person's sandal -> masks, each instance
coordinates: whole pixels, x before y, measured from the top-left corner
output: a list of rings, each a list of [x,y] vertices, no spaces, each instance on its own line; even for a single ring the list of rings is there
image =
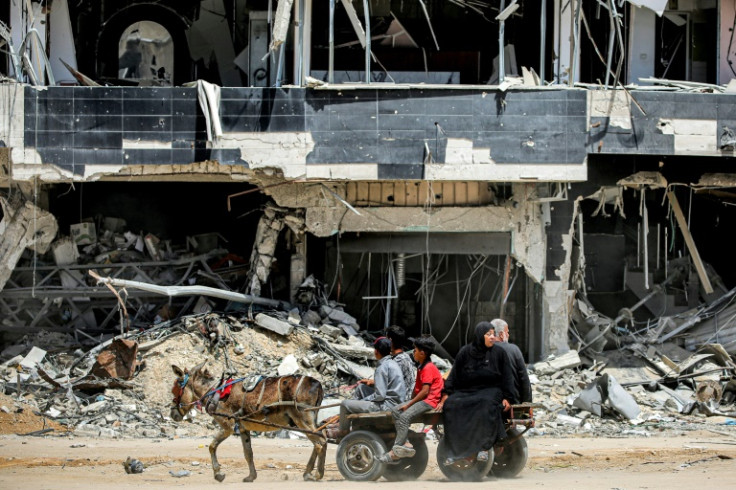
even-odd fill
[[[443,466],[451,466],[455,464],[457,460],[457,458],[449,457],[442,462]]]
[[[377,460],[386,464],[393,465],[397,464],[401,460],[399,459],[394,459],[392,456],[392,451],[388,451],[383,454],[377,458]]]
[[[406,458],[413,457],[416,453],[415,449],[400,445],[394,445],[392,449],[393,454],[399,458]]]

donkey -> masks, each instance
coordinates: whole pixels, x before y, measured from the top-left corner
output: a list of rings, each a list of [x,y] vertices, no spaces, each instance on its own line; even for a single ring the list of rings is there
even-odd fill
[[[263,378],[248,392],[240,381],[229,386],[230,392],[226,399],[217,401],[216,409],[212,415],[220,428],[209,447],[214,477],[220,483],[225,479],[215,453],[220,443],[234,433],[235,425],[238,424],[245,458],[249,467],[249,475],[242,480],[251,483],[257,476],[251,444],[250,431],[270,432],[286,426],[302,429],[314,447],[303,476],[304,480],[318,480],[323,478],[327,445],[326,438],[316,433],[316,410],[302,410],[305,406],[320,407],[323,397],[323,389],[319,380],[306,376],[291,375],[286,376]],[[180,422],[194,405],[208,404],[221,388],[219,379],[211,375],[203,363],[188,371],[172,365],[173,370],[177,377],[172,392],[175,396],[171,410],[171,419]],[[311,474],[318,457],[316,474]]]

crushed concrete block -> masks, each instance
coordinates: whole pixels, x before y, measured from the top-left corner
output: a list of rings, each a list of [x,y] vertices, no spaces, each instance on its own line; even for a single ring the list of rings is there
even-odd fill
[[[327,317],[332,321],[339,324],[345,324],[350,325],[357,329],[359,329],[356,319],[347,313],[343,311],[323,304],[320,308],[320,312],[323,317]]]
[[[77,436],[86,437],[98,437],[100,430],[100,428],[94,425],[88,424],[78,424],[74,430],[74,434]]]
[[[347,337],[353,336],[357,336],[358,334],[357,330],[352,326],[351,325],[343,324],[339,324],[338,327],[342,329],[345,334],[349,336]]]
[[[289,354],[282,360],[277,370],[279,376],[284,376],[296,373],[299,369],[299,365],[296,358],[293,354]]]
[[[364,360],[375,359],[373,347],[368,347],[356,345],[344,345],[336,343],[329,343],[330,347],[342,355],[351,358]]]
[[[66,265],[75,264],[79,258],[79,252],[77,247],[73,240],[69,237],[65,237],[55,241],[52,245],[52,253],[55,264],[61,266]]]
[[[360,337],[358,336],[351,336],[347,339],[347,343],[350,345],[360,347],[365,347],[366,345],[365,341]]]
[[[114,438],[119,438],[121,434],[117,431],[113,429],[102,427],[100,428],[99,429],[99,437],[109,438],[113,439]]]
[[[580,365],[581,361],[577,351],[572,350],[561,355],[533,365],[533,371],[539,375],[550,374],[569,368],[573,368]]]
[[[577,418],[579,417],[570,416],[562,414],[558,414],[555,422],[565,425],[576,427],[580,427],[583,423],[583,419]]]
[[[342,329],[328,325],[323,325],[319,328],[320,332],[334,339],[342,335],[343,331]]]
[[[319,325],[322,320],[322,318],[318,312],[311,310],[307,310],[301,314],[301,319],[303,324],[313,326]]]
[[[284,336],[288,336],[292,333],[294,326],[288,322],[287,322],[274,318],[263,313],[256,314],[255,323],[260,327]]]
[[[348,360],[338,362],[337,368],[341,371],[348,374],[356,377],[359,379],[369,379],[373,377],[374,373],[374,369]]]
[[[18,365],[23,359],[22,355],[18,354],[4,362],[0,364],[0,368],[4,368],[9,366],[14,367]],[[26,347],[23,345],[19,345],[10,347],[17,347],[18,351],[22,351]],[[9,352],[7,348],[3,353]]]
[[[604,374],[588,385],[579,395],[573,403],[574,406],[591,412],[598,416],[602,416],[602,408],[605,403],[629,420],[635,419],[640,415],[641,410],[634,399],[616,380],[612,375]]]
[[[288,322],[296,326],[301,324],[301,316],[300,316],[298,308],[293,308],[295,309],[290,310],[288,316]]]
[[[20,364],[23,368],[30,369],[28,370],[35,368],[44,358],[46,354],[46,351],[35,346],[33,346],[29,353],[24,357]]]

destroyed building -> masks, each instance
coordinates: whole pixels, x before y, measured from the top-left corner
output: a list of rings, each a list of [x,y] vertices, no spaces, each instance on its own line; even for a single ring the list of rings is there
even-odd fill
[[[508,0],[328,1],[264,0],[31,0],[0,5],[0,182],[3,206],[0,228],[0,329],[3,343],[39,329],[100,338],[127,326],[137,328],[215,309],[326,305],[335,326],[375,334],[390,324],[402,325],[411,335],[432,334],[452,356],[478,321],[503,316],[529,363],[573,349],[593,356],[622,342],[658,345],[671,340],[690,352],[710,342],[736,353],[731,299],[736,280],[730,257],[736,182],[733,172],[736,116],[732,2],[713,0]],[[223,291],[220,297],[171,289],[197,286]],[[136,284],[98,284],[88,271]]]

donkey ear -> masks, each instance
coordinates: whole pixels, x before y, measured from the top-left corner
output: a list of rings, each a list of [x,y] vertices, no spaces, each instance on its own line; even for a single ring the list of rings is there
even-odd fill
[[[178,377],[183,377],[185,373],[182,369],[177,366],[172,364],[172,366],[171,366],[173,371],[176,375]]]

